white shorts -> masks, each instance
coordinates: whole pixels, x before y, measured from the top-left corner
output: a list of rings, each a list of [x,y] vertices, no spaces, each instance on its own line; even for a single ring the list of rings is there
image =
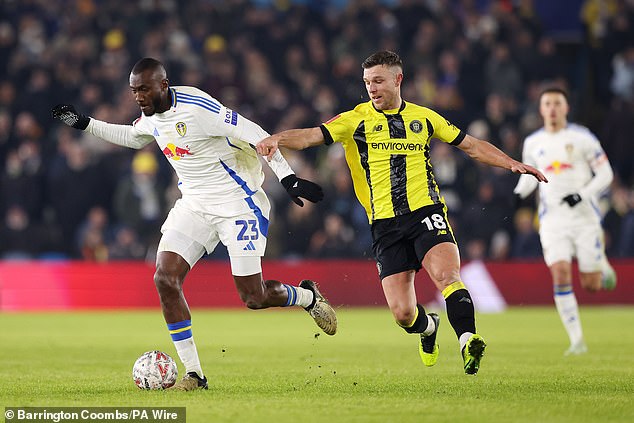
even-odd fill
[[[265,254],[269,220],[270,204],[264,192],[260,190],[253,195],[241,200],[232,201],[218,205],[203,205],[200,201],[190,198],[182,198],[177,201],[168,216],[161,229],[163,235],[159,243],[158,251],[172,251],[182,256],[192,267],[204,254],[213,252],[219,241],[227,247],[233,265],[234,257],[261,257]]]
[[[543,225],[540,229],[540,236],[545,262],[549,266],[559,261],[563,261],[572,262],[572,258],[576,256],[580,272],[587,273],[601,271],[603,262],[606,260],[604,242],[603,231],[602,227],[594,222],[589,222],[584,225],[567,226],[561,225]]]

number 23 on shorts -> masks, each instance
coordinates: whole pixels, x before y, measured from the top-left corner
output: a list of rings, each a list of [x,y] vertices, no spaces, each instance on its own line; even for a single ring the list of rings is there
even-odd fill
[[[234,224],[240,228],[237,236],[237,240],[240,241],[257,240],[259,237],[259,232],[257,226],[257,220],[253,219],[254,220],[236,220]]]

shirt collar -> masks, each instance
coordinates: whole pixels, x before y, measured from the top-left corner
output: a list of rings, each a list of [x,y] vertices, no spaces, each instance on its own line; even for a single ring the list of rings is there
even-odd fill
[[[404,109],[406,105],[406,101],[402,100],[401,105],[398,110],[396,109],[390,109],[386,111],[389,113],[384,113],[387,112],[383,110],[379,110],[373,105],[375,104],[371,104],[375,111],[376,111],[383,114],[384,115],[389,115],[400,114]]]

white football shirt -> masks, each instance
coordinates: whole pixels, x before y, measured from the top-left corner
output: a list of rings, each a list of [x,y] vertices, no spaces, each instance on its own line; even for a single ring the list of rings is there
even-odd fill
[[[131,125],[117,125],[104,122],[92,118],[86,130],[94,135],[116,144],[139,149],[155,140],[160,149],[174,169],[179,179],[178,186],[184,196],[195,196],[204,203],[219,204],[249,196],[261,189],[264,178],[260,160],[253,146],[269,134],[258,125],[243,117],[203,91],[194,87],[176,86],[170,88],[172,104],[169,110],[149,116],[142,115]],[[280,180],[294,172],[280,153],[269,164]]]
[[[523,162],[539,169],[548,178],[549,182],[539,184],[532,175],[521,175],[514,192],[525,198],[539,185],[539,214],[542,225],[548,222],[559,225],[567,225],[589,220],[599,222],[601,217],[597,204],[597,196],[609,186],[613,175],[605,154],[597,138],[584,126],[569,123],[566,127],[554,133],[541,129],[528,136],[525,140],[523,150]],[[566,195],[579,193],[583,201],[573,207],[562,201]]]

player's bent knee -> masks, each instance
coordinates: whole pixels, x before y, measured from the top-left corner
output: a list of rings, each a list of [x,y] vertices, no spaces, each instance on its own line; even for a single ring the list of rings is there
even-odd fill
[[[154,281],[155,285],[160,293],[172,291],[180,291],[182,286],[182,278],[175,274],[163,271],[158,268],[154,275]]]
[[[412,324],[412,323],[414,319],[414,315],[410,315],[409,317],[400,317],[395,319],[396,323],[401,327],[407,327]]]
[[[406,326],[412,323],[416,316],[416,308],[411,309],[404,307],[396,307],[391,310],[394,318],[396,322],[399,326]]]
[[[261,273],[257,273],[244,276],[234,275],[234,280],[240,297],[243,303],[250,309],[257,309],[266,308],[268,295],[265,283],[262,279]]]
[[[592,273],[588,274],[584,273],[580,273],[580,282],[582,287],[586,290],[590,292],[596,292],[601,290],[601,273]]]
[[[561,261],[553,264],[550,267],[550,271],[553,279],[553,283],[557,285],[568,284],[572,283],[572,272],[571,268],[570,263]]]
[[[242,299],[245,304],[249,309],[256,310],[266,308],[265,301],[264,297],[260,295],[245,295]]]
[[[459,270],[457,269],[451,269],[435,268],[437,269],[432,269],[428,272],[430,277],[439,289],[443,289],[455,282],[461,280]]]
[[[552,273],[554,283],[559,285],[568,284],[572,283],[572,276],[569,272],[561,271],[557,271]]]

